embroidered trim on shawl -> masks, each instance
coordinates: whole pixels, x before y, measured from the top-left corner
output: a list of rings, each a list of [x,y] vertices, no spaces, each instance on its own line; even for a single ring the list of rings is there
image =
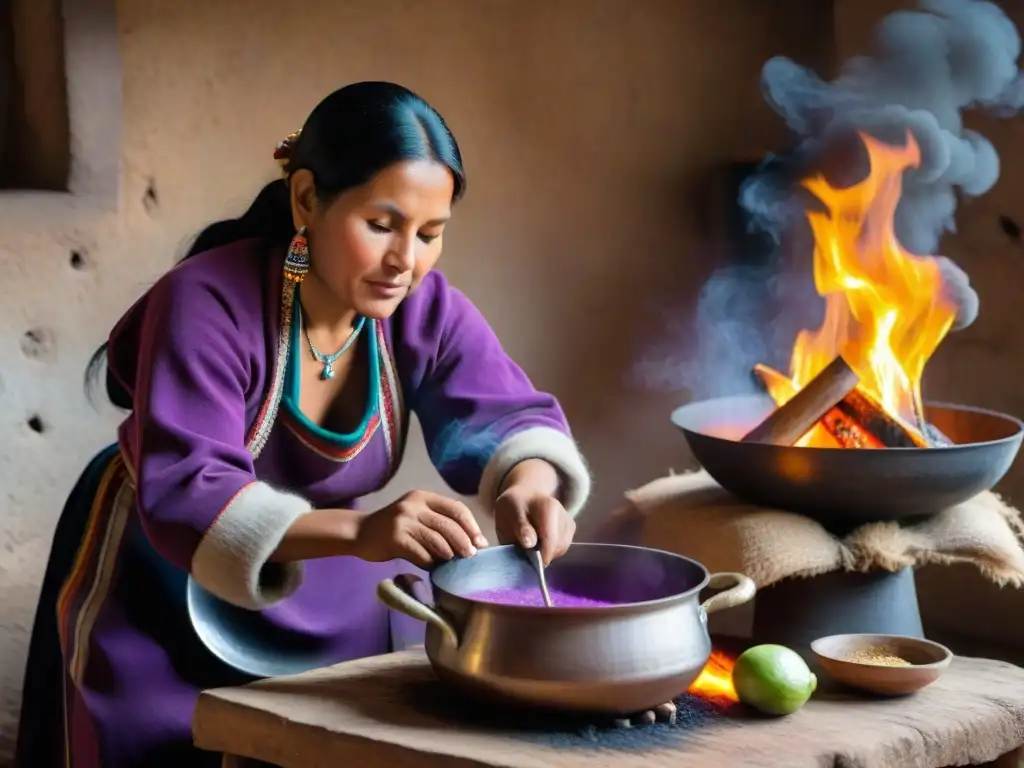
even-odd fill
[[[280,406],[284,388],[284,382],[291,342],[291,329],[294,313],[295,291],[295,282],[282,279],[281,306],[277,355],[274,361],[270,388],[250,431],[246,446],[255,461],[259,456],[269,439]]]
[[[58,630],[69,674],[73,681],[80,682],[86,668],[91,634],[96,620],[111,587],[118,560],[116,555],[122,542],[126,525],[135,507],[134,487],[121,453],[117,451],[103,471],[91,506],[85,534],[76,554],[73,566],[59,593],[57,605]]]
[[[355,458],[369,442],[377,428],[383,426],[390,475],[397,470],[404,448],[404,399],[393,354],[387,341],[382,322],[374,320],[370,325],[375,336],[379,366],[377,408],[378,414],[368,422],[364,434],[352,444],[342,447],[335,446],[312,435],[291,417],[285,419],[285,426],[316,454],[331,461],[348,462]],[[292,334],[295,315],[296,284],[282,279],[278,348],[273,364],[270,388],[247,437],[247,449],[254,459],[258,458],[267,443],[279,413],[284,395],[287,368],[292,345]]]
[[[403,430],[404,402],[393,353],[386,339],[382,323],[375,322],[381,373],[380,388],[380,412],[384,425],[384,436],[386,441],[389,460],[389,474],[396,472],[404,451],[404,435]]]
[[[304,446],[317,455],[333,462],[346,463],[357,457],[369,443],[382,423],[379,413],[374,413],[368,421],[365,429],[359,439],[353,445],[341,445],[331,442],[311,433],[306,426],[297,421],[295,416],[286,407],[280,411],[279,419],[284,425]]]
[[[358,434],[342,435],[318,428],[308,423],[298,410],[298,404],[288,401],[289,373],[285,374],[281,408],[279,417],[285,426],[307,448],[319,456],[330,461],[342,463],[354,460],[371,441],[377,430],[381,428],[387,454],[389,473],[396,471],[401,454],[401,414],[402,400],[393,358],[380,321],[370,321],[371,349],[374,358],[371,362],[371,393],[368,397],[367,416]],[[285,332],[292,336],[298,336],[300,321],[296,318]],[[288,354],[296,354],[294,337]]]

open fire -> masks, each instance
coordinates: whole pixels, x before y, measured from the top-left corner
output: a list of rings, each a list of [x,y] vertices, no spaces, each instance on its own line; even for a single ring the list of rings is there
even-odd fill
[[[921,393],[921,381],[926,363],[953,326],[958,307],[943,292],[943,277],[935,257],[914,255],[902,247],[895,234],[895,213],[901,197],[903,172],[920,164],[920,149],[909,131],[904,146],[892,146],[860,133],[869,161],[869,173],[861,183],[845,188],[834,187],[821,175],[802,182],[826,210],[806,213],[816,243],[813,260],[815,288],[825,301],[824,319],[819,329],[799,332],[792,351],[788,375],[764,365],[755,366],[754,375],[779,408],[744,440],[814,447],[874,448],[947,446],[950,442],[926,422]]]
[[[701,673],[688,689],[688,693],[692,694],[708,701],[733,704],[739,701],[732,682],[732,672],[735,665],[735,658],[719,650],[713,650],[709,659]]]

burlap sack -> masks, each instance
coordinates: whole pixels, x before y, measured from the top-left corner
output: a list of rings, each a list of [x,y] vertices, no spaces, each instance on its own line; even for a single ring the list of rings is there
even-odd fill
[[[966,562],[974,564],[985,577],[1000,585],[1024,586],[1024,551],[1021,544],[1024,528],[1020,513],[991,491],[921,522],[904,526],[894,523],[870,523],[840,539],[811,519],[798,514],[753,506],[724,491],[707,473],[700,471],[668,476],[626,493],[626,503],[612,516],[611,525],[599,538],[616,539],[631,535],[646,546],[668,549],[701,562],[712,572],[728,571],[746,573],[761,589],[785,578],[807,577],[841,569],[848,571],[886,570],[895,572],[907,566]]]

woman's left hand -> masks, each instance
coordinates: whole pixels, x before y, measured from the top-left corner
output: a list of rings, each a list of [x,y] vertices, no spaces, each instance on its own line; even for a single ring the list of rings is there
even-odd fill
[[[511,485],[495,500],[494,511],[495,526],[499,542],[503,544],[517,543],[524,548],[530,549],[538,545],[545,565],[564,554],[572,543],[576,528],[576,523],[557,498],[525,485]]]

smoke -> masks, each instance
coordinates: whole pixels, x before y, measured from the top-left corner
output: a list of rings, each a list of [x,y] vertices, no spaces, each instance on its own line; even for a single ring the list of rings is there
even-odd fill
[[[1005,117],[1024,107],[1024,83],[1017,61],[1021,53],[1021,37],[1011,21],[997,5],[981,0],[920,0],[920,10],[895,12],[884,19],[877,28],[872,55],[854,58],[846,63],[837,79],[829,83],[793,61],[780,57],[769,60],[762,70],[764,98],[802,141],[796,155],[805,161],[820,154],[855,129],[899,143],[909,128],[921,148],[921,167],[906,174],[896,223],[898,236],[905,247],[918,254],[936,253],[943,233],[955,231],[955,213],[959,196],[972,197],[986,193],[999,178],[999,160],[996,150],[984,136],[963,126],[962,113],[968,109],[985,110]],[[742,192],[741,202],[762,229],[778,234],[790,225],[795,211],[790,187],[775,178],[753,179]]]
[[[819,323],[822,304],[814,289],[812,273],[782,272],[767,264],[759,267],[735,266],[716,271],[702,288],[697,300],[696,317],[680,317],[677,307],[666,306],[660,314],[666,331],[660,343],[651,346],[632,371],[632,383],[640,388],[656,391],[670,391],[687,388],[693,400],[757,392],[751,372],[755,363],[764,362],[786,370],[788,359],[780,357],[781,350],[790,350],[798,329]]]
[[[1024,79],[1017,63],[1022,47],[1019,32],[998,5],[982,0],[920,0],[920,10],[895,12],[884,19],[877,28],[872,55],[850,59],[835,80],[828,84],[810,70],[780,56],[767,62],[761,75],[765,99],[802,141],[794,155],[790,170],[825,156],[857,129],[898,143],[909,129],[921,149],[921,166],[904,174],[902,195],[895,222],[897,235],[905,248],[920,254],[936,254],[943,234],[957,231],[954,218],[959,198],[983,195],[997,182],[1000,168],[997,151],[984,136],[963,126],[963,112],[972,108],[1000,116],[1011,116],[1024,107]],[[741,205],[751,214],[754,225],[778,238],[803,213],[792,193],[792,179],[776,170],[751,179],[741,192]],[[965,272],[949,259],[939,259],[947,295],[959,308],[954,330],[973,323],[980,304]]]
[[[778,244],[801,229],[809,202],[795,183],[812,169],[825,170],[834,183],[859,181],[866,171],[866,154],[854,136],[858,130],[899,145],[910,130],[921,149],[921,166],[904,174],[902,195],[895,222],[897,236],[905,248],[919,254],[936,254],[943,234],[956,231],[954,217],[959,199],[982,195],[995,185],[1000,171],[998,152],[984,136],[963,126],[963,113],[970,108],[1006,118],[1024,107],[1024,79],[1017,63],[1022,47],[1018,30],[998,6],[982,0],[920,0],[919,10],[894,12],[877,27],[871,54],[848,60],[835,80],[827,82],[810,70],[784,57],[770,59],[762,68],[763,95],[799,140],[794,151],[780,157],[771,156],[741,188],[740,203],[750,216],[752,227],[770,234]],[[689,353],[685,367],[661,366],[661,381],[651,375],[652,363],[642,363],[636,372],[647,386],[674,384],[690,388],[695,397],[727,394],[748,387],[750,362],[776,360],[791,348],[791,328],[780,328],[781,319],[765,314],[787,279],[767,276],[762,267],[732,267],[714,274],[702,293],[695,322],[688,324]],[[964,328],[976,319],[979,300],[965,272],[947,257],[938,258],[947,297],[959,307],[954,329]],[[817,327],[817,319],[803,327]]]

